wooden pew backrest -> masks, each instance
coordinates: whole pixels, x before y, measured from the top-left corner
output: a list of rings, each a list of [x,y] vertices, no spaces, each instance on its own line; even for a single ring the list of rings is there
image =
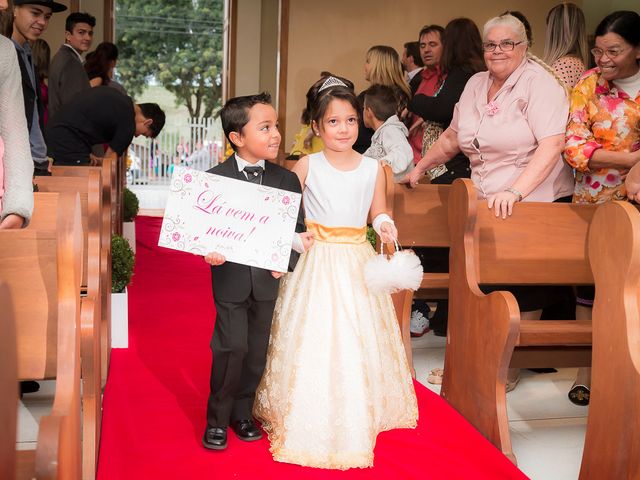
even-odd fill
[[[82,286],[88,287],[89,270],[93,271],[93,278],[97,283],[99,275],[99,268],[101,233],[101,208],[102,202],[101,193],[101,179],[99,171],[90,168],[86,177],[41,176],[36,178],[36,184],[39,192],[48,193],[78,192],[80,197],[82,216],[82,224],[84,236],[84,245],[82,281]],[[29,228],[40,228],[43,222],[49,219],[43,219],[43,215],[36,210]],[[93,288],[99,287],[96,282]]]
[[[423,247],[449,247],[450,243],[448,223],[448,200],[450,185],[419,184],[413,188],[409,188],[403,184],[395,184],[393,192],[393,204],[394,220],[398,229],[400,242],[404,248]]]
[[[46,198],[46,204],[53,209],[50,215],[56,219],[54,229],[26,229],[0,232],[0,276],[6,283],[11,293],[11,303],[16,319],[18,377],[26,379],[56,378],[56,391],[51,414],[41,418],[33,474],[37,478],[68,478],[74,480],[80,478],[81,465],[80,434],[80,332],[81,304],[79,288],[83,245],[79,196],[68,193],[59,194],[43,193],[36,197]],[[34,211],[45,207],[36,199]],[[86,306],[93,308],[91,299]]]
[[[496,218],[493,210],[488,209],[486,201],[477,201],[477,220],[475,225],[469,225],[469,234],[473,235],[478,248],[477,267],[478,283],[490,284],[494,283],[505,284],[593,284],[593,278],[588,260],[587,245],[587,232],[596,206],[564,203],[553,204],[553,218],[549,217],[549,204],[528,202],[516,203],[514,207],[514,214],[506,219]]]
[[[591,392],[587,428],[580,475],[580,480],[610,478],[639,478],[640,472],[640,235],[640,214],[634,205],[624,202],[608,202],[597,209],[589,233],[589,246],[590,260],[595,280],[596,290],[593,312],[593,357]]]
[[[0,305],[2,305],[2,312],[0,316],[0,392],[0,426],[2,426],[2,433],[0,437],[0,478],[11,480],[15,479],[16,459],[15,445],[16,439],[18,390],[15,318],[9,289],[6,284],[0,282]]]

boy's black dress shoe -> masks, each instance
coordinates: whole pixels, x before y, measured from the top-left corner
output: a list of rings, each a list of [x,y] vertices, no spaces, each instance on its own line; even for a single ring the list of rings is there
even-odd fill
[[[227,428],[211,427],[207,427],[204,434],[203,439],[203,444],[205,448],[215,450],[221,450],[226,449],[227,445]]]
[[[261,439],[262,435],[260,429],[257,427],[252,419],[246,420],[240,420],[232,422],[231,426],[238,438],[244,441],[255,441]]]

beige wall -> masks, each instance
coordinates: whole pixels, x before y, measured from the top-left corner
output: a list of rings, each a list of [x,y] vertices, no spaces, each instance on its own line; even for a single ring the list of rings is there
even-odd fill
[[[271,92],[273,98],[274,104],[277,102],[277,86],[278,82],[277,77],[278,39],[279,0],[262,0],[262,13],[261,24],[260,47],[260,75],[259,90]]]
[[[288,62],[286,127],[284,148],[287,152],[299,127],[299,119],[308,87],[315,81],[322,70],[328,70],[354,81],[358,92],[365,87],[363,68],[365,53],[372,46],[377,44],[390,45],[401,53],[403,44],[407,41],[416,40],[421,27],[426,24],[436,23],[444,26],[451,19],[462,16],[470,17],[481,27],[486,20],[508,9],[521,10],[532,24],[534,40],[533,53],[541,54],[543,49],[546,14],[550,8],[557,4],[559,0],[492,0],[486,3],[475,0],[460,0],[447,2],[440,0],[327,0],[320,2],[316,0],[290,0],[289,53]]]
[[[104,40],[104,4],[103,0],[81,0],[80,5],[80,12],[86,12],[96,17],[96,25],[94,28],[94,36],[91,50],[94,50],[96,46]]]
[[[640,0],[583,0],[582,5],[585,14],[588,34],[593,34],[597,25],[605,16],[614,11],[619,10],[631,10],[640,13]]]
[[[254,94],[265,90],[271,92],[275,102],[277,87],[278,21],[279,0],[237,0],[236,51],[236,71],[235,96]]]
[[[261,26],[262,4],[261,0],[237,0],[236,50],[235,54],[236,58],[236,71],[235,94],[237,96],[246,95],[258,91],[260,79],[260,32]]]

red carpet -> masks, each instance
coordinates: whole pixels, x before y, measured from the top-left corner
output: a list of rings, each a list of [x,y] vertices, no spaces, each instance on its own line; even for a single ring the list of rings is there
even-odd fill
[[[278,478],[309,479],[518,479],[526,477],[439,397],[416,383],[420,412],[419,426],[414,430],[396,430],[379,435],[375,452],[375,467],[367,470],[333,471],[307,468],[274,462],[269,453],[267,439],[251,443],[242,442],[229,432],[229,448],[223,452],[206,451],[200,443],[205,426],[205,415],[211,357],[209,343],[213,328],[214,312],[208,267],[201,258],[157,247],[161,219],[137,217],[137,262],[133,282],[129,289],[129,350],[113,350],[109,376],[104,395],[103,425],[98,476],[99,480],[219,479]]]

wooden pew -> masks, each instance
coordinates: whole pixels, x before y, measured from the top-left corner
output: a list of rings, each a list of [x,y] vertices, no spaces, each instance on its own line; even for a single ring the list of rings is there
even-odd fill
[[[86,177],[65,177],[59,176],[35,177],[39,192],[79,193],[81,205],[84,246],[82,287],[89,297],[99,300],[103,294],[100,260],[103,256],[101,240],[102,190],[100,172],[96,169],[90,168]],[[96,314],[91,324],[82,324],[81,337],[81,357],[82,363],[81,378],[82,382],[83,442],[83,474],[85,478],[95,478],[100,435],[101,415],[101,343],[100,302],[96,302]],[[51,213],[41,208],[36,208],[29,228],[40,228],[50,219]]]
[[[94,314],[94,301],[88,297],[81,301],[79,289],[81,274],[80,266],[83,246],[79,199],[76,194],[37,194],[41,198],[48,196],[56,212],[65,212],[56,216],[56,227],[52,229],[29,229],[4,231],[0,232],[0,278],[8,287],[11,297],[11,304],[16,320],[18,379],[56,379],[56,390],[51,414],[41,418],[36,451],[18,451],[17,478],[76,479],[81,478],[80,387],[80,335],[81,321],[87,321],[86,317]]]
[[[16,452],[15,448],[17,421],[18,386],[17,373],[17,361],[15,324],[16,320],[12,306],[9,288],[4,283],[0,282],[0,304],[2,308],[2,314],[0,314],[0,392],[0,424],[2,431],[0,438],[0,478],[7,480],[14,480],[16,471]]]
[[[98,170],[91,168],[85,177],[72,176],[74,177],[48,176],[34,177],[34,182],[37,186],[39,192],[60,193],[65,192],[79,192],[82,214],[82,223],[84,235],[84,245],[82,281],[82,286],[86,289],[90,283],[97,287],[99,283],[100,265],[99,266],[100,255],[99,250],[102,238],[101,225],[102,205],[101,188],[101,176]],[[49,221],[36,213],[36,217],[32,221]],[[87,278],[91,269],[91,282]]]
[[[587,254],[587,230],[596,206],[555,203],[516,203],[512,217],[505,220],[496,217],[485,201],[479,201],[472,181],[464,179],[453,182],[449,198],[449,222],[451,242],[450,264],[449,321],[442,396],[499,449],[515,462],[510,439],[506,405],[505,384],[509,367],[561,367],[590,366],[591,321],[523,321],[515,298],[510,292],[498,291],[484,296],[478,284],[545,285],[569,285],[592,284],[593,280]]]
[[[116,177],[116,167],[117,157],[114,155],[103,158],[102,167],[52,166],[52,176],[87,176],[92,168],[101,171],[102,179],[102,245],[109,247],[102,249],[100,261],[102,285],[105,287],[102,291],[100,311],[101,309],[101,375],[102,385],[106,384],[111,348],[111,264],[111,235],[115,233]]]
[[[398,230],[399,244],[404,248],[429,247],[450,247],[447,206],[450,185],[441,185],[419,184],[413,188],[393,183],[393,174],[390,166],[385,166],[387,209],[392,217]],[[425,299],[439,299],[448,298],[449,274],[443,273],[424,272],[420,288],[417,292],[405,291],[394,294],[393,299],[409,364],[415,378],[415,369],[413,368],[410,330],[410,319],[414,296]],[[395,247],[389,245],[387,251]]]
[[[593,311],[593,356],[591,392],[586,435],[580,474],[580,480],[640,478],[640,291],[640,214],[634,206],[625,202],[610,202],[599,207],[594,216],[589,233],[589,255],[596,287],[596,294]]]

